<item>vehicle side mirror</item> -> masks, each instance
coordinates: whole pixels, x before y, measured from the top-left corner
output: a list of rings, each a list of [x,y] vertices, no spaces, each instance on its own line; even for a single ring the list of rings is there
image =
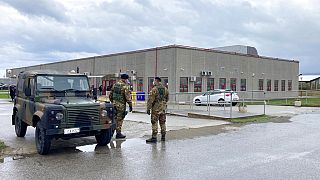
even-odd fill
[[[24,91],[25,95],[26,96],[28,97],[31,96],[31,88],[25,88],[25,93]]]

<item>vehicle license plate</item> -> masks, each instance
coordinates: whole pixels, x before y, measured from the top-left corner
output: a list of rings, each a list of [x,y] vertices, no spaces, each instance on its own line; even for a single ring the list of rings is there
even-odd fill
[[[64,134],[68,134],[79,133],[80,132],[80,128],[70,128],[68,129],[64,129]]]

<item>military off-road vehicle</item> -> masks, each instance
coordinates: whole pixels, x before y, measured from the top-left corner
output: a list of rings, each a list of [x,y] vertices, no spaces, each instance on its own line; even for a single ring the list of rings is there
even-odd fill
[[[24,137],[27,130],[27,126],[35,127],[35,140],[38,153],[43,155],[49,153],[52,138],[57,138],[68,139],[77,137],[90,136],[95,136],[98,145],[104,146],[108,144],[112,138],[115,127],[114,114],[114,110],[112,104],[104,102],[95,101],[92,97],[87,76],[79,74],[71,74],[52,71],[27,71],[19,74],[18,78],[16,96],[14,103],[12,119],[12,125],[15,125],[15,132],[18,137]]]

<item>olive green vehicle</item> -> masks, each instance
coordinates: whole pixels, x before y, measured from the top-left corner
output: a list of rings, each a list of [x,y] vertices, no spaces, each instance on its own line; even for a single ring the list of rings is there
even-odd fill
[[[27,71],[19,74],[18,78],[16,96],[14,103],[12,119],[12,125],[15,125],[15,132],[18,137],[24,137],[27,130],[27,126],[35,127],[35,140],[38,153],[43,155],[49,153],[52,138],[59,139],[57,138],[67,139],[86,136],[95,136],[98,145],[104,146],[109,143],[113,135],[115,127],[114,114],[114,110],[112,104],[104,102],[95,101],[92,97],[87,76],[79,74],[69,74],[52,71]]]

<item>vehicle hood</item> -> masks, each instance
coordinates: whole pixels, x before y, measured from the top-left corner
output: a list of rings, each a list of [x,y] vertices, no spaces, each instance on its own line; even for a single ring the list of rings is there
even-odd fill
[[[41,102],[45,103],[61,105],[67,106],[74,105],[90,105],[99,104],[99,102],[97,102],[94,100],[90,98],[82,97],[58,97],[54,99],[41,98]]]

